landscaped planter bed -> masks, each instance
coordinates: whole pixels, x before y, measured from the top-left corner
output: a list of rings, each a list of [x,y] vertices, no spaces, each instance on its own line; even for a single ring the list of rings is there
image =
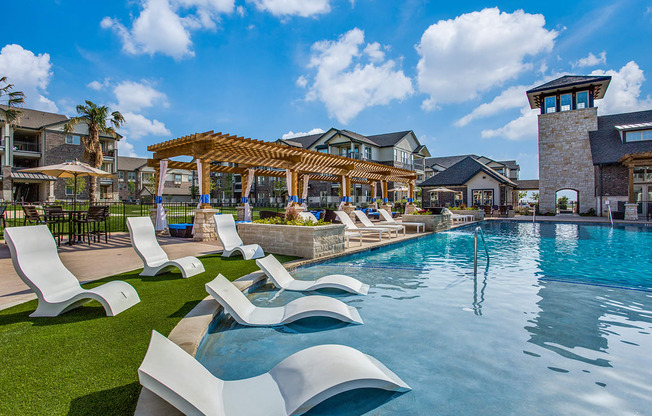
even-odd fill
[[[345,251],[345,239],[344,234],[345,226],[341,224],[334,224],[315,226],[306,226],[252,223],[239,223],[238,232],[244,244],[259,244],[266,253],[270,252],[287,255],[297,256],[309,259],[327,256]]]

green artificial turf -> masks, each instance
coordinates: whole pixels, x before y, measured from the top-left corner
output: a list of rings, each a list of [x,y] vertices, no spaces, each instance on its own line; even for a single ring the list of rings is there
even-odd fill
[[[207,296],[204,285],[219,273],[232,280],[258,269],[254,261],[210,255],[201,258],[206,270],[203,274],[183,280],[177,271],[154,277],[139,277],[140,270],[106,278],[83,286],[89,288],[111,280],[122,280],[131,284],[139,294],[140,303],[114,317],[106,317],[103,307],[95,301],[54,318],[28,318],[36,307],[36,299],[0,312],[0,415],[133,415],[140,389],[137,371],[147,349],[152,329],[167,336],[180,320],[201,300]],[[276,256],[282,263],[294,258],[285,256]]]

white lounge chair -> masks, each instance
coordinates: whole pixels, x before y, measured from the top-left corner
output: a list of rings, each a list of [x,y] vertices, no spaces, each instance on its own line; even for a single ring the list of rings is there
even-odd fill
[[[409,226],[416,226],[418,234],[420,228],[425,232],[425,223],[415,222],[403,222],[399,223],[395,221],[390,213],[383,209],[379,209],[378,211],[383,220],[380,224],[401,225],[406,227]]]
[[[378,233],[378,237],[380,242],[382,239],[382,235],[386,233],[390,239],[391,237],[391,230],[387,228],[375,227],[357,227],[353,221],[346,212],[342,211],[334,211],[340,221],[345,225],[347,230],[365,233]]]
[[[357,309],[348,305],[337,299],[326,296],[315,295],[298,298],[281,307],[258,307],[252,304],[243,293],[222,275],[218,274],[216,278],[205,285],[207,291],[233,318],[237,323],[247,326],[273,326],[287,324],[301,319],[313,317],[326,317],[336,319],[341,321],[362,324],[362,320]]]
[[[401,392],[409,391],[410,387],[389,369],[376,359],[353,348],[341,345],[321,345],[308,348],[291,355],[272,368],[269,372],[246,379],[225,381],[214,376],[194,358],[174,343],[156,331],[152,331],[152,335],[146,355],[138,370],[140,384],[171,404],[183,413],[191,416],[208,415],[231,416],[236,415],[259,416],[293,415],[303,413],[325,400],[340,393],[360,388],[373,388]]]
[[[317,218],[310,212],[303,211],[305,212],[300,212],[298,213],[301,218],[305,221],[305,220],[309,220],[316,223],[317,222],[318,222]]]
[[[10,251],[14,268],[19,276],[35,293],[38,299],[38,307],[29,317],[54,317],[96,299],[104,307],[107,316],[114,316],[140,302],[138,294],[130,284],[122,281],[112,281],[88,290],[82,288],[77,279],[63,264],[58,255],[55,240],[46,225],[29,226],[5,228],[4,235]]]
[[[232,215],[228,214],[223,215],[215,213],[214,218],[217,234],[223,249],[222,257],[230,257],[233,253],[237,251],[241,253],[244,259],[248,260],[260,258],[265,256],[263,249],[257,244],[244,245],[237,232],[235,221]]]
[[[152,276],[169,271],[175,268],[179,269],[184,279],[204,272],[205,270],[203,265],[199,259],[193,256],[188,256],[170,261],[167,254],[160,246],[156,238],[155,229],[150,217],[128,217],[127,223],[130,234],[130,239],[133,247],[144,264],[143,271],[139,276]]]
[[[337,289],[352,293],[364,295],[368,294],[369,286],[352,277],[338,274],[325,276],[313,281],[298,280],[294,279],[284,266],[271,254],[261,259],[256,260],[256,263],[277,288],[292,291],[310,291],[322,289]]]
[[[404,236],[405,234],[405,228],[403,225],[395,224],[376,224],[372,223],[370,219],[366,215],[363,211],[359,210],[355,210],[354,213],[366,229],[367,228],[386,228],[395,231],[397,238],[399,231],[403,231]]]

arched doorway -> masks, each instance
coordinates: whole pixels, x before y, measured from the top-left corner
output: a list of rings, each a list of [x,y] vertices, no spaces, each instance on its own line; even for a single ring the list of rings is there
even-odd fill
[[[579,214],[579,191],[572,189],[567,188],[557,190],[555,195],[556,207],[556,214]]]

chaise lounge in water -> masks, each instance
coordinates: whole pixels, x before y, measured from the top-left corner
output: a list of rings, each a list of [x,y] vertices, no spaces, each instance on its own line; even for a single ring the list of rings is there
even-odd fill
[[[390,239],[391,237],[392,230],[388,228],[374,227],[357,227],[353,221],[346,212],[342,211],[334,211],[340,221],[346,226],[346,231],[351,231],[365,233],[378,233],[379,242],[380,240],[381,242],[383,233],[387,233],[387,234]],[[398,233],[396,230],[396,236]]]
[[[170,260],[165,252],[158,243],[152,221],[149,217],[129,217],[127,220],[132,245],[138,255],[144,263],[143,271],[139,276],[153,276],[176,268],[180,270],[183,278],[187,278],[204,272],[205,270],[203,265],[199,259],[193,256],[188,256],[174,260]]]
[[[171,341],[154,330],[148,350],[138,372],[140,384],[168,402],[186,415],[236,415],[259,416],[293,415],[303,413],[325,400],[340,393],[356,389],[373,388],[401,392],[409,391],[410,387],[389,369],[376,359],[353,348],[341,345],[319,345],[302,350],[286,358],[266,373],[246,379],[225,381],[214,376],[196,360]]]
[[[304,318],[317,317],[326,317],[354,323],[362,324],[363,322],[356,308],[352,307],[337,299],[331,297],[318,295],[308,296],[296,299],[281,307],[258,307],[252,304],[242,292],[223,276],[219,274],[214,280],[205,285],[207,292],[220,303],[225,310],[230,314],[237,323],[247,326],[273,326],[287,324]]]
[[[58,255],[55,240],[46,225],[29,226],[5,228],[4,235],[10,251],[14,268],[19,276],[35,293],[38,299],[38,307],[29,317],[54,317],[96,299],[104,307],[107,316],[114,316],[140,302],[138,294],[130,284],[122,281],[112,281],[87,290],[82,288],[77,279],[63,264]]]
[[[222,257],[230,257],[234,252],[239,251],[245,260],[257,259],[265,256],[263,249],[257,244],[244,245],[237,232],[235,221],[232,215],[228,214],[223,215],[215,213],[214,218],[217,234],[223,249]]]
[[[256,260],[256,263],[277,288],[293,291],[310,291],[322,289],[337,289],[352,293],[364,295],[368,294],[369,286],[352,277],[338,274],[324,276],[314,281],[296,280],[274,256],[270,254],[262,259]]]

